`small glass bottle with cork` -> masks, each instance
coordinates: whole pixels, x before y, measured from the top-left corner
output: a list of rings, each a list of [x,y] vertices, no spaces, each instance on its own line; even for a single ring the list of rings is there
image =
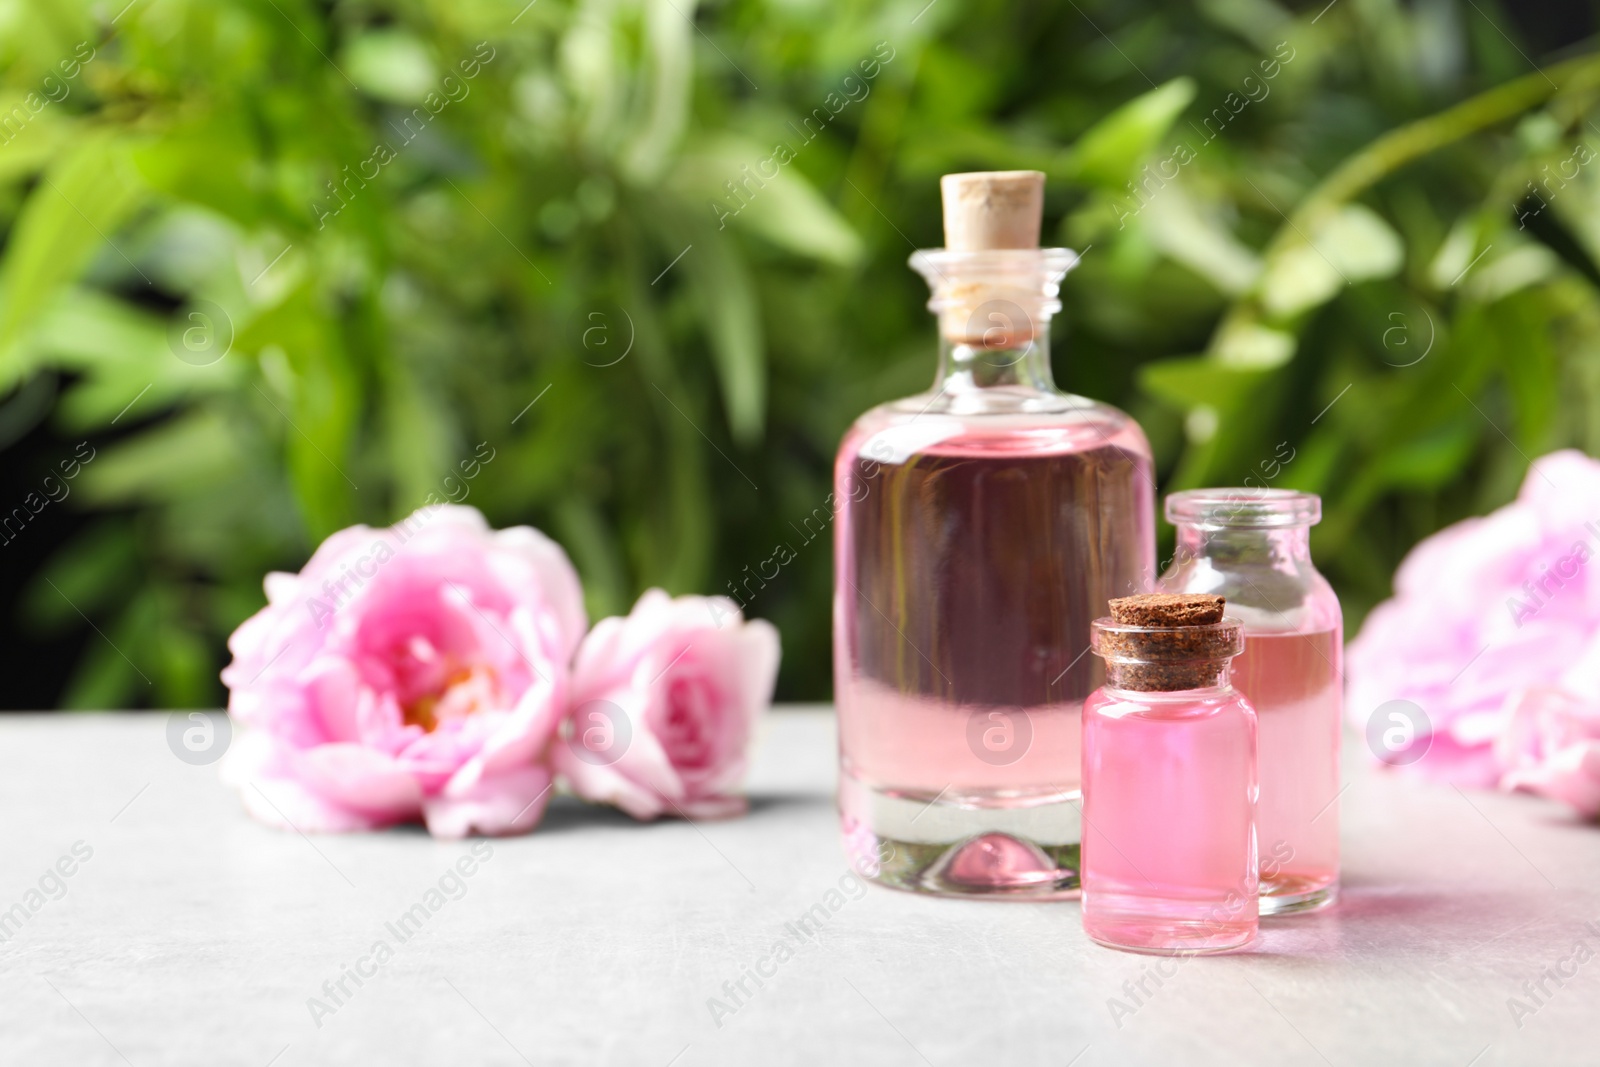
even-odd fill
[[[1224,597],[1200,594],[1145,594],[1110,600],[1111,615],[1093,622],[1092,649],[1106,664],[1106,683],[1086,701],[1083,718],[1083,768],[1082,919],[1086,933],[1099,944],[1136,952],[1179,955],[1230,951],[1251,943],[1258,930],[1258,874],[1255,830],[1257,713],[1229,681],[1230,661],[1244,648],[1241,624],[1224,616]]]

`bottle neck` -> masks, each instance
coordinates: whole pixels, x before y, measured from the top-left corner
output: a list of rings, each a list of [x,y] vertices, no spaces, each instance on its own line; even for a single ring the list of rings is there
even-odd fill
[[[984,335],[958,338],[942,335],[935,389],[949,397],[972,397],[989,391],[1014,397],[1058,395],[1052,373],[1048,324],[1046,319],[1031,336],[1025,339],[1010,336],[1005,328],[998,324]]]
[[[910,263],[930,284],[929,310],[935,313],[940,335],[940,360],[934,395],[924,408],[960,414],[1006,414],[1071,410],[1076,403],[1056,390],[1051,369],[1049,333],[1051,318],[1062,307],[1058,298],[1060,280],[1078,259],[1066,249],[1023,249],[968,251],[936,249],[915,252]]]
[[[1176,527],[1175,561],[1180,564],[1197,559],[1239,562],[1271,567],[1296,569],[1310,566],[1310,525],[1271,527],[1215,526],[1180,523]]]

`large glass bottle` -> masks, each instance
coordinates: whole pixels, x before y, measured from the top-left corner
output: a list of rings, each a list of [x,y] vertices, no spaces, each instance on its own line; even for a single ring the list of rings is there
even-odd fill
[[[1235,488],[1192,490],[1169,495],[1164,510],[1177,530],[1175,556],[1159,583],[1164,592],[1221,594],[1244,627],[1244,652],[1232,664],[1233,683],[1253,704],[1258,714],[1260,906],[1263,915],[1309,910],[1334,901],[1338,885],[1339,744],[1342,698],[1342,614],[1336,594],[1311,562],[1309,530],[1322,517],[1319,496],[1288,490]]]
[[[1101,683],[1102,663],[1089,653],[1090,625],[1111,597],[1146,591],[1153,578],[1153,483],[1149,445],[1135,421],[1116,409],[1055,389],[1047,335],[1061,279],[1077,258],[1068,249],[919,250],[910,263],[929,280],[941,334],[939,371],[931,391],[867,411],[844,437],[836,464],[835,697],[840,728],[842,825],[851,862],[868,877],[900,888],[953,895],[1068,896],[1078,889],[1080,732],[1082,702]]]

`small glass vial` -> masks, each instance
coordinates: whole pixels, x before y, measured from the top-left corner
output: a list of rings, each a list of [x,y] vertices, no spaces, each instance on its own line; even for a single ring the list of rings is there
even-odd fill
[[[1244,629],[1244,651],[1231,667],[1234,684],[1251,701],[1259,716],[1258,772],[1260,777],[1258,830],[1261,870],[1261,914],[1270,915],[1310,910],[1334,901],[1339,878],[1339,747],[1342,701],[1342,614],[1336,595],[1311,562],[1308,531],[1320,518],[1320,498],[1314,494],[1276,489],[1229,488],[1192,490],[1168,496],[1164,510],[1177,531],[1176,556],[1159,583],[1163,592],[1221,594]]]
[[[1094,621],[1091,648],[1105,661],[1106,683],[1088,698],[1083,715],[1082,919],[1089,938],[1108,947],[1153,954],[1182,955],[1230,951],[1251,943],[1258,930],[1258,870],[1255,833],[1256,775],[1256,713],[1229,681],[1229,662],[1244,646],[1239,622],[1224,617],[1221,596],[1133,596],[1111,601],[1113,616]]]

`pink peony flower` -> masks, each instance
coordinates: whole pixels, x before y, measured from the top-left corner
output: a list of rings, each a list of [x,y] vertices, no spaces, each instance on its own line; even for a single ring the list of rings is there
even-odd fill
[[[744,622],[737,607],[726,598],[686,596],[674,599],[658,588],[644,593],[626,618],[614,617],[599,621],[580,647],[573,672],[571,736],[555,749],[555,766],[575,793],[587,800],[616,805],[640,820],[673,813],[687,817],[721,817],[745,811],[746,800],[736,793],[743,779],[755,724],[771,700],[780,653],[777,631],[763,620]]]
[[[1536,687],[1528,690],[1511,710],[1509,723],[1496,742],[1496,752],[1506,771],[1499,782],[1502,788],[1528,791],[1566,803],[1588,819],[1600,815],[1600,704],[1593,699],[1586,701],[1556,688]]]
[[[1422,541],[1406,556],[1395,577],[1395,596],[1374,609],[1347,651],[1347,705],[1358,728],[1384,702],[1402,698],[1420,706],[1431,725],[1430,747],[1416,768],[1448,781],[1487,787],[1497,784],[1504,768],[1495,745],[1531,692],[1547,685],[1592,694],[1600,680],[1600,567],[1592,562],[1600,552],[1600,463],[1569,449],[1547,455],[1533,463],[1516,500],[1485,517],[1464,520]]]
[[[248,811],[263,821],[304,831],[364,830],[422,818],[432,834],[448,837],[526,831],[539,821],[552,783],[546,755],[566,706],[569,663],[587,625],[578,578],[562,548],[528,526],[493,532],[475,508],[443,505],[424,508],[389,530],[354,526],[328,537],[299,574],[270,573],[265,582],[269,604],[241,625],[228,642],[235,658],[221,676],[230,689],[229,713],[243,728],[223,762],[223,780],[239,788]]]

